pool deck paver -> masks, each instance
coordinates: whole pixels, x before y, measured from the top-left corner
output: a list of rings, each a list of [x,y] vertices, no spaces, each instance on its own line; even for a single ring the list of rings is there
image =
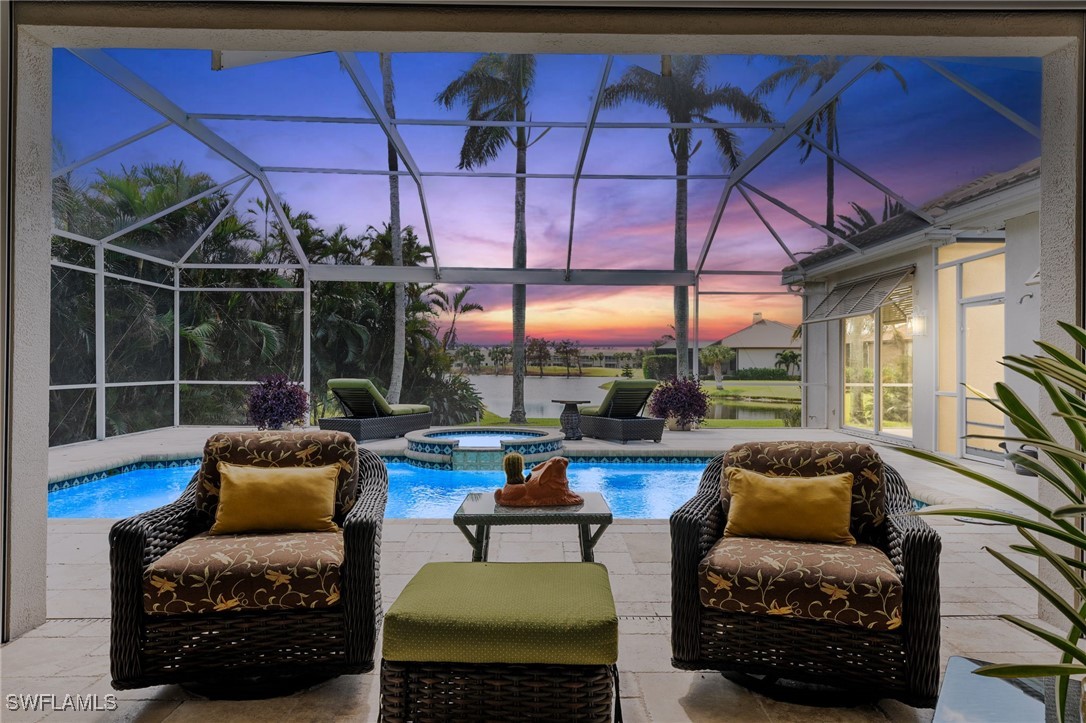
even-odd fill
[[[119,692],[109,688],[109,611],[107,535],[111,520],[49,520],[48,623],[0,649],[2,695],[32,693],[117,695],[118,709],[112,712],[3,713],[4,721],[42,720],[241,721],[294,720],[377,720],[378,675],[345,676],[285,698],[260,701],[210,701],[197,698],[175,685]],[[774,701],[714,674],[678,671],[670,666],[670,538],[667,520],[616,520],[599,541],[596,558],[608,566],[619,616],[621,689],[624,717],[629,722],[732,721],[929,721],[933,711],[914,709],[889,700],[827,709]],[[980,549],[983,545],[1004,548],[1018,537],[1010,528],[969,524],[937,516],[928,519],[942,534],[942,665],[951,654],[1011,662],[1053,662],[1056,656],[1042,643],[995,616],[1001,612],[1035,617],[1037,600],[1031,591]],[[421,565],[436,560],[470,560],[471,547],[449,520],[386,519],[382,537],[381,578],[385,604],[389,606]],[[210,429],[185,428],[144,434],[100,443],[63,447],[50,454],[57,469],[76,469],[81,465],[147,453],[197,456]],[[532,526],[493,530],[491,560],[579,560],[577,535],[573,527]],[[920,497],[935,501],[954,499],[1008,506],[985,488],[881,446],[879,452],[900,469]],[[627,450],[721,450],[742,439],[838,439],[844,436],[815,430],[728,430],[667,434],[660,445],[625,445]],[[1029,492],[1036,483],[989,464],[980,468]],[[619,448],[624,446],[582,439],[585,450]],[[365,446],[392,453],[401,439]]]

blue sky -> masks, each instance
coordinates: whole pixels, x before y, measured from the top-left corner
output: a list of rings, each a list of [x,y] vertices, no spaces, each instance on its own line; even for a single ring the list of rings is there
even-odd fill
[[[868,74],[842,95],[839,132],[845,157],[919,204],[984,174],[1008,169],[1039,155],[1039,142],[914,58],[887,58],[907,78],[907,94],[889,74]],[[212,72],[209,51],[109,50],[111,54],[190,113],[244,113],[367,117],[368,113],[334,55],[325,54]],[[671,265],[674,213],[673,181],[582,180],[577,201],[574,265],[583,268],[667,268]],[[513,181],[509,179],[431,178],[425,184],[442,265],[507,267],[511,263]],[[671,312],[671,289],[620,289],[541,287],[529,290],[529,333],[551,336],[569,329],[569,309],[584,310],[572,330],[585,342],[642,343],[665,332]],[[159,122],[161,118],[65,50],[54,54],[54,135],[66,160],[75,160]],[[208,121],[208,125],[264,166],[323,166],[377,169],[385,167],[385,138],[375,125]],[[325,228],[345,224],[353,233],[388,220],[387,181],[382,177],[276,173],[270,177],[280,195],[294,208],[312,211]],[[605,57],[540,55],[530,110],[535,120],[584,121]],[[434,102],[435,95],[475,60],[475,54],[417,54],[394,55],[397,115],[402,118],[462,118],[463,108],[445,109]],[[946,66],[1031,121],[1039,122],[1041,84],[1040,59],[943,59]],[[671,173],[674,169],[664,130],[596,129],[586,161],[585,173]],[[825,218],[825,164],[817,151],[805,165],[790,141],[747,179],[819,222]],[[225,181],[239,170],[178,129],[169,128],[96,161],[77,172],[80,178],[138,163],[183,160],[189,168]],[[572,182],[540,179],[528,183],[529,267],[564,266]],[[745,204],[731,204],[709,257],[708,268],[780,269],[788,260]],[[704,304],[702,338],[721,336],[747,324],[752,310],[790,323],[798,320],[798,299],[756,294],[778,290],[771,277],[728,283],[753,295]],[[454,170],[463,129],[403,125],[400,132],[423,170]],[[582,130],[555,128],[529,150],[528,171],[569,173],[574,169]],[[487,342],[509,337],[509,288],[493,286],[474,291],[488,311],[464,322],[464,339]],[[710,83],[731,83],[748,91],[780,65],[773,57],[711,56]],[[722,181],[690,182],[689,254],[697,259]],[[838,166],[836,190],[838,213],[852,200],[874,210],[882,207],[882,193]],[[763,213],[796,251],[816,248],[825,238],[764,202]],[[600,121],[664,121],[663,112],[633,103],[600,112]],[[777,119],[783,119],[804,101],[810,89],[800,89],[790,101],[782,90],[765,99]],[[718,173],[721,163],[706,132],[705,145],[692,161],[692,173]],[[422,229],[421,211],[410,179],[402,184],[404,222]],[[619,56],[610,74],[612,83],[632,64],[658,71],[659,56]],[[358,53],[374,85],[380,87],[376,53]],[[485,170],[513,171],[513,153],[507,150]],[[741,132],[747,152],[769,135],[765,130]]]

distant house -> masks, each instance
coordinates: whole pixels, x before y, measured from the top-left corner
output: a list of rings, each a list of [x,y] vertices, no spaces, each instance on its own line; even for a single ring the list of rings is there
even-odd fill
[[[714,343],[732,348],[737,353],[724,373],[732,373],[739,369],[760,368],[773,368],[777,362],[777,354],[786,350],[800,351],[801,343],[799,339],[794,337],[795,326],[764,318],[760,312],[755,312],[750,325]]]
[[[785,350],[801,351],[801,342],[793,337],[795,330],[794,326],[763,318],[762,312],[755,312],[750,325],[724,338],[708,344],[703,343],[700,347],[723,345],[735,349],[736,355],[724,371],[725,375],[733,373],[738,369],[761,368],[773,368],[777,362],[776,354]],[[675,341],[670,341],[657,349],[658,354],[676,354]],[[693,367],[693,343],[689,351],[691,370]]]

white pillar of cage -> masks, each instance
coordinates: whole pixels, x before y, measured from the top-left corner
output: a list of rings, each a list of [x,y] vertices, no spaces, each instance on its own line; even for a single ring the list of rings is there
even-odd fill
[[[303,335],[303,387],[310,396],[310,404],[312,409],[311,370],[310,358],[311,354],[311,280],[307,269],[303,269]]]
[[[583,133],[579,151],[573,175],[570,215],[570,219],[565,276],[566,281],[570,280],[574,237],[576,202],[579,183],[594,127],[597,120],[605,88],[613,62],[613,56],[608,55],[602,69],[597,89]]]
[[[181,308],[180,303],[180,267],[174,265],[174,281],[173,304],[174,309],[173,326],[173,421],[175,427],[180,426],[180,350],[181,346],[180,325]]]
[[[105,332],[105,301],[104,248],[101,244],[94,246],[94,261],[95,265],[94,282],[94,301],[95,367],[95,434],[97,440],[104,440],[106,435],[106,355]]]
[[[694,299],[693,332],[694,351],[693,358],[693,374],[695,379],[700,379],[700,281],[700,277],[695,276],[694,283]]]

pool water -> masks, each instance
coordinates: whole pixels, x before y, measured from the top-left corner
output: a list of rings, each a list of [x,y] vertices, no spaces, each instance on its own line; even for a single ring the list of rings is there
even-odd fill
[[[457,440],[461,448],[473,448],[500,449],[503,441],[535,438],[541,435],[525,433],[470,433],[449,432],[445,433],[433,433],[424,435],[429,439]]]
[[[567,471],[574,491],[597,491],[605,495],[616,518],[664,519],[694,494],[705,464],[603,464],[581,463],[574,460]],[[48,493],[48,516],[55,518],[122,518],[169,503],[180,495],[198,467],[193,466],[135,471]],[[389,500],[386,510],[387,518],[450,518],[468,492],[491,492],[504,484],[504,473],[500,471],[454,471],[428,470],[400,462],[391,462],[387,464],[390,478]]]

